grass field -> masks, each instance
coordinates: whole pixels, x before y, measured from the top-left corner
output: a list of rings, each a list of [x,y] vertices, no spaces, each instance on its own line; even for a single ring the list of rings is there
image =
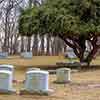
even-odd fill
[[[72,80],[70,84],[65,84],[67,85],[61,84],[56,84],[52,83],[56,80],[56,75],[50,75],[49,83],[50,88],[54,90],[54,93],[49,96],[30,95],[20,95],[16,94],[10,95],[0,95],[0,100],[100,100],[100,70],[87,70],[89,71],[73,73],[71,74],[71,78]],[[69,60],[66,59],[66,60],[62,57],[53,56],[53,57],[44,56],[36,57],[32,57],[34,58],[30,60],[24,59],[19,58],[21,57],[12,56],[14,57],[9,57],[9,59],[0,59],[0,64],[11,64],[16,65],[14,66],[19,68],[16,70],[15,71],[15,79],[19,80],[24,80],[25,78],[25,70],[20,70],[19,66],[20,67],[21,67],[25,66],[30,67],[32,65],[43,65],[56,64],[56,62],[61,62],[61,61],[65,62]],[[14,83],[14,89],[15,87],[18,93],[23,86],[23,84],[21,83]],[[99,64],[100,57],[98,57],[91,63],[94,64],[98,64],[99,66],[100,62]]]
[[[52,83],[56,80],[56,76],[54,75],[50,75],[49,83],[50,88],[54,90],[54,93],[48,96],[31,95],[15,95],[17,94],[9,95],[2,95],[0,96],[0,100],[100,100],[100,70],[96,70],[92,71],[82,72],[72,73],[71,77],[72,81],[70,84],[63,85],[65,84],[56,84]],[[23,71],[17,70],[15,73],[15,78],[18,80],[23,80],[25,77],[25,71]],[[14,84],[14,88],[16,88],[18,93],[18,91],[24,86],[22,84],[16,83],[18,84]]]
[[[26,69],[26,68],[39,65],[39,66],[42,65],[40,66],[47,65],[56,65],[57,62],[68,62],[69,60],[64,58],[63,56],[35,56],[31,59],[24,59],[19,56],[10,56],[9,58],[5,59],[0,59],[0,64],[10,64],[14,65],[16,69]],[[93,65],[100,65],[100,60],[99,62],[100,58],[100,57],[95,58],[97,59],[92,59],[94,60],[90,63]],[[73,59],[76,61],[78,61],[78,59]]]
[[[54,57],[50,56],[35,56],[31,59],[24,59],[18,56],[10,56],[9,58],[5,59],[0,59],[0,64],[10,64],[14,65],[16,69],[23,69],[27,68],[31,66],[33,66],[37,65],[35,66],[40,65],[56,65],[56,62],[67,62],[68,60],[69,59],[64,59],[64,57],[62,56],[52,56]]]

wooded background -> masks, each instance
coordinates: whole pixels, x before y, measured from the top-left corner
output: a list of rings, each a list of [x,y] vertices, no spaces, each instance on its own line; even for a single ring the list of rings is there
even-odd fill
[[[28,51],[32,51],[33,53],[33,55],[55,55],[64,54],[62,53],[66,52],[66,46],[63,41],[59,38],[57,37],[53,37],[49,35],[39,36],[41,35],[34,35],[30,37],[23,37],[18,34],[18,21],[20,13],[20,10],[29,6],[30,6],[34,5],[33,6],[37,4],[38,5],[40,5],[44,0],[13,0],[0,0],[0,49],[1,53],[3,51],[10,53],[8,54],[19,54],[21,52]]]

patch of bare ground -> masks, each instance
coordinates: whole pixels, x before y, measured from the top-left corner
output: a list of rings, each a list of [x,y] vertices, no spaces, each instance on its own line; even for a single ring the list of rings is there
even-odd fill
[[[72,81],[70,83],[66,84],[55,84],[54,82],[56,79],[56,75],[50,75],[49,81],[50,85],[49,83],[50,88],[54,90],[54,91],[51,95],[47,96],[35,95],[20,95],[16,94],[10,95],[2,95],[0,96],[0,100],[12,100],[10,99],[15,100],[100,100],[100,70],[93,70],[95,71],[91,70],[93,71],[82,72],[72,73],[71,77],[72,79]],[[17,70],[15,73],[15,78],[18,80],[23,80],[25,77],[25,71]],[[17,93],[23,86],[23,84],[19,83],[14,83],[14,87],[17,89]]]
[[[100,100],[100,72],[99,68],[98,70],[90,70],[83,72],[76,72],[71,74],[71,77],[72,81],[70,83],[66,84],[55,84],[54,82],[56,79],[56,74],[50,75],[49,81],[50,85],[49,83],[50,88],[54,90],[54,91],[51,95],[47,96],[35,95],[20,95],[16,94],[8,95],[0,95],[0,100]],[[16,58],[11,58],[4,60],[0,60],[0,64],[9,64],[18,65],[15,67],[23,67],[22,65],[28,66],[38,64],[42,65],[47,64],[54,64],[58,61],[62,60],[63,62],[63,58],[53,57],[47,58],[49,57],[44,57],[44,59],[41,57],[36,57],[31,60],[25,60],[18,57],[19,58],[14,57]],[[25,73],[26,69],[22,68],[25,70],[20,70],[16,69],[15,72],[15,79],[21,81],[25,79]],[[14,83],[14,88],[16,88],[17,92],[23,87],[23,84],[21,83]]]

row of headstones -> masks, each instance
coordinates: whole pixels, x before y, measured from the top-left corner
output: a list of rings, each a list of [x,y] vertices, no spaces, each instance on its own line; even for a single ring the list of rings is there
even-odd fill
[[[69,48],[67,52],[66,54],[65,52],[65,57],[67,54],[67,57],[71,59],[75,58],[77,58],[74,53],[72,48]],[[33,55],[33,53],[31,52],[21,52],[20,56],[23,58],[31,59]],[[8,52],[0,52],[0,58],[8,58]],[[71,61],[72,61],[73,60],[71,60]]]
[[[21,94],[25,93],[23,92],[34,93],[48,94],[53,91],[50,89],[49,88],[49,72],[47,71],[41,70],[38,68],[29,68],[26,73],[26,78],[24,82],[24,89],[20,90],[20,94]],[[16,91],[17,90],[13,89],[13,84],[14,76],[13,78],[14,71],[14,67],[11,65],[0,65],[0,93],[16,93]],[[59,68],[61,69],[57,69],[56,74],[57,74],[57,78],[56,82],[59,83],[66,83],[70,81],[70,69],[66,68]]]
[[[31,59],[33,55],[32,52],[23,52],[19,55],[23,58]],[[1,59],[8,58],[8,52],[0,52],[0,57]]]

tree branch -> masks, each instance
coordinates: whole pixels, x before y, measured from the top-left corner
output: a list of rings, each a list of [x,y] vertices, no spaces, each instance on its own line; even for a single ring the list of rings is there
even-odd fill
[[[80,53],[78,49],[79,49],[77,45],[76,47],[76,44],[74,42],[72,43],[67,40],[69,39],[66,39],[63,35],[59,34],[59,36],[69,47],[73,48],[74,52],[78,58],[79,56],[80,58]]]

